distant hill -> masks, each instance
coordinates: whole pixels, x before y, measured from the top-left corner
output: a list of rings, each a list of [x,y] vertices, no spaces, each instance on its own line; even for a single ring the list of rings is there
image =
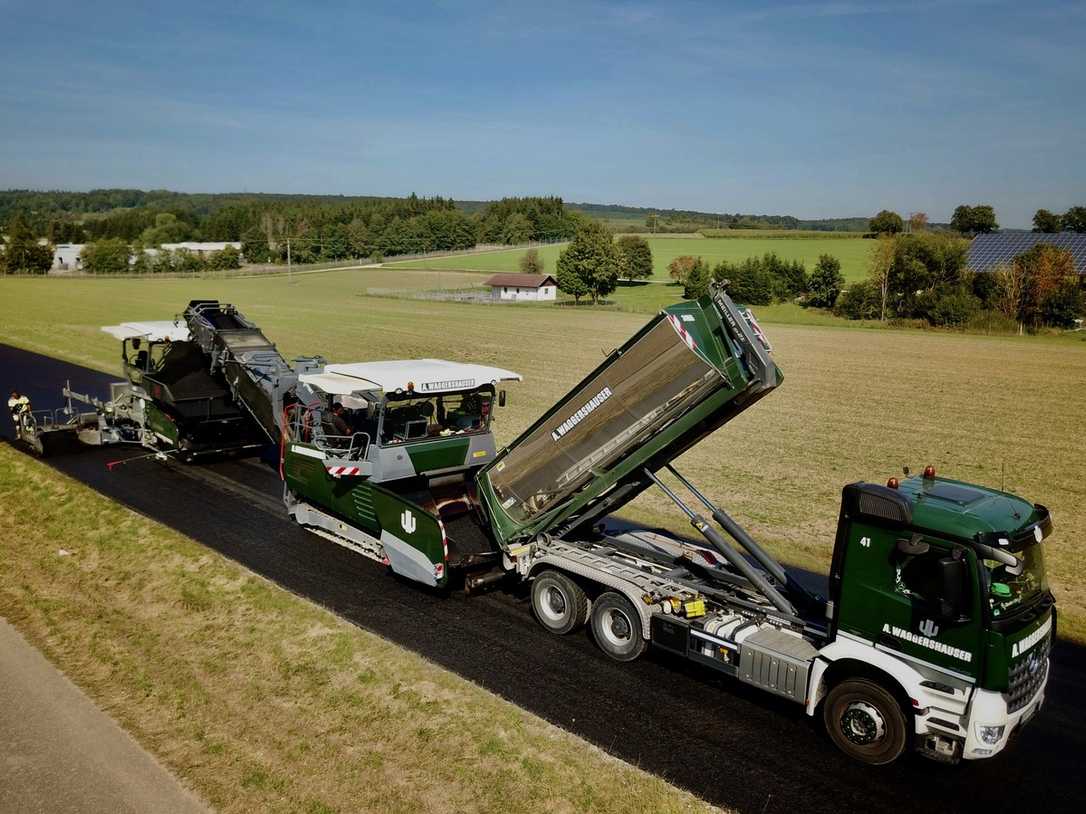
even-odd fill
[[[616,226],[626,224],[642,229],[670,232],[675,231],[693,232],[703,229],[777,229],[821,231],[862,232],[868,229],[868,217],[837,218],[806,220],[787,215],[701,212],[694,210],[658,209],[611,204],[567,203],[570,208]]]
[[[566,207],[601,221],[615,229],[623,229],[664,232],[694,232],[704,229],[728,228],[733,229],[778,229],[820,231],[863,232],[867,230],[869,218],[861,217],[805,220],[786,215],[768,215],[733,213],[715,213],[692,210],[666,209],[628,206],[619,204],[603,204],[567,202]],[[484,210],[491,202],[480,200],[456,200],[456,207],[470,215]]]

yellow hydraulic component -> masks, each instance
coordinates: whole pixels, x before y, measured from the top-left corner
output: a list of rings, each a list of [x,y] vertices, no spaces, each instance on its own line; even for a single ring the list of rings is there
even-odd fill
[[[683,604],[683,610],[686,617],[691,618],[703,616],[706,614],[706,609],[704,597],[699,597],[688,601]]]

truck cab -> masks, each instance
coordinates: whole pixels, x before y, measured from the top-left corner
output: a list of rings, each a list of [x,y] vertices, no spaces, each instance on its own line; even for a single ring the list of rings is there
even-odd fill
[[[904,694],[912,715],[917,748],[943,760],[986,758],[1002,750],[1015,729],[1031,717],[1043,702],[1055,618],[1054,601],[1045,576],[1043,542],[1053,531],[1049,510],[1007,493],[936,476],[930,466],[922,476],[890,480],[888,487],[855,483],[844,490],[840,525],[830,577],[830,643],[819,654],[834,675],[862,663]],[[825,716],[829,734],[843,749],[869,755],[894,746],[884,712],[870,699],[830,705]]]

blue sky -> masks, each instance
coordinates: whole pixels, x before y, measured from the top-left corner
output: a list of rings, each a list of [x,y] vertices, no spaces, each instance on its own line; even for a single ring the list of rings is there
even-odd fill
[[[945,220],[960,202],[992,202],[1004,226],[1026,226],[1038,206],[1060,211],[1086,198],[1086,2],[715,2],[379,3],[133,3],[0,0],[5,43],[0,60],[0,187],[83,189],[111,185],[201,191],[261,191],[400,195],[412,192],[478,199],[517,194],[559,194],[568,200],[819,217],[865,215],[886,207]]]

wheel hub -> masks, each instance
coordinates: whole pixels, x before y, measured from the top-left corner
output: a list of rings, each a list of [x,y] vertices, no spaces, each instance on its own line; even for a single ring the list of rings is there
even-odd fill
[[[625,639],[629,638],[630,632],[629,622],[623,614],[615,612],[610,615],[610,626],[612,634],[619,639]]]
[[[556,616],[560,616],[564,614],[566,607],[565,599],[561,592],[556,588],[551,587],[547,593],[547,603],[551,612]]]
[[[886,733],[885,721],[880,711],[871,704],[861,701],[854,701],[847,706],[840,719],[840,727],[843,735],[851,742],[857,745],[864,746],[874,743],[882,739]]]

